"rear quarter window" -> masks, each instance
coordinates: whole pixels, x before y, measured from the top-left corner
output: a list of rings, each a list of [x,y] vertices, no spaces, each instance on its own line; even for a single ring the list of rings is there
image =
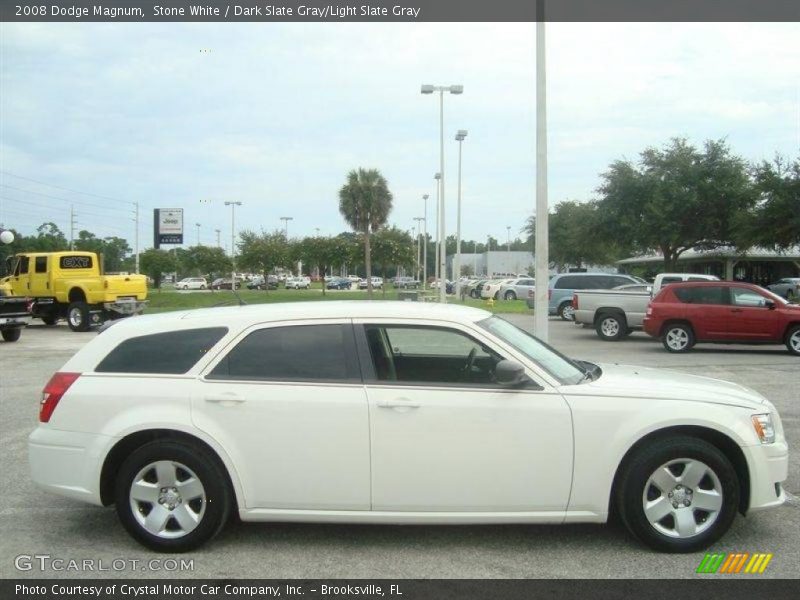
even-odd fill
[[[226,327],[213,327],[174,331],[140,336],[125,340],[113,349],[95,368],[95,372],[110,373],[185,374],[229,331]]]

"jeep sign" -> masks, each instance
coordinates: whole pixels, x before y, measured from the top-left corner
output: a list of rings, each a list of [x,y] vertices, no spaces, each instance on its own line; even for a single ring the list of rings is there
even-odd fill
[[[183,244],[183,208],[175,208],[165,209],[154,209],[154,247],[158,249],[161,244]]]

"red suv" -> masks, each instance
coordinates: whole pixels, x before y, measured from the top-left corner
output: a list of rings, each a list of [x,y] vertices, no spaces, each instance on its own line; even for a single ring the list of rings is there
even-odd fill
[[[724,343],[771,344],[784,343],[791,354],[800,355],[800,305],[791,304],[779,296],[756,285],[732,282],[687,282],[668,285],[649,304],[643,323],[644,330],[651,336],[660,338],[667,351],[674,352],[687,352],[696,342]]]

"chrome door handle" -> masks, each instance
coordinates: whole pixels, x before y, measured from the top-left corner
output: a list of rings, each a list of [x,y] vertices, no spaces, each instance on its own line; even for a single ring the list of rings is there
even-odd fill
[[[377,406],[383,408],[405,408],[409,409],[414,408],[419,408],[421,404],[405,399],[396,399],[394,400],[381,400],[377,401]]]
[[[244,403],[245,399],[236,396],[230,395],[222,395],[218,396],[207,396],[204,398],[205,402],[231,406],[234,405]]]

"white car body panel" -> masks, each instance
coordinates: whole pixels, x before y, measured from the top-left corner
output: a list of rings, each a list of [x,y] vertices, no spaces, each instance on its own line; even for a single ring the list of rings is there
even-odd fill
[[[131,433],[155,429],[176,430],[203,440],[219,455],[231,479],[243,520],[402,523],[516,523],[598,522],[606,519],[614,475],[624,454],[647,434],[672,426],[699,426],[725,434],[741,448],[750,471],[750,510],[780,505],[786,494],[776,494],[775,483],[786,479],[789,451],[775,407],[758,394],[739,385],[659,370],[601,364],[603,374],[597,381],[563,386],[538,364],[475,324],[491,315],[479,309],[422,303],[360,302],[356,301],[231,307],[136,317],[124,320],[92,339],[60,369],[83,374],[62,398],[49,423],[41,423],[29,438],[30,468],[35,483],[50,491],[100,505],[100,477],[104,460],[116,443]],[[483,389],[467,386],[403,385],[368,382],[351,384],[217,381],[203,378],[235,342],[256,327],[310,323],[441,324],[467,333],[502,356],[519,362],[541,389]],[[185,375],[149,375],[92,373],[99,361],[121,341],[140,334],[225,325],[230,331]],[[772,413],[777,440],[762,445],[752,429],[751,414]],[[418,407],[382,405],[399,401]]]

